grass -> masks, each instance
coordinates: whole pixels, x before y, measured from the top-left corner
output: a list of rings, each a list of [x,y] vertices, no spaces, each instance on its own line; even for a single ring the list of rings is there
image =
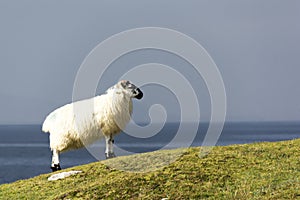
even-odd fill
[[[71,168],[65,170],[81,170],[84,172],[65,179],[51,182],[46,180],[51,174],[42,175],[26,180],[22,180],[9,184],[0,185],[0,199],[160,199],[164,198],[173,199],[300,199],[300,139],[288,141],[269,143],[261,143],[216,147],[205,157],[199,158],[200,148],[180,149],[154,152],[124,157],[120,157],[102,162],[98,162]],[[136,172],[116,170],[120,168]]]

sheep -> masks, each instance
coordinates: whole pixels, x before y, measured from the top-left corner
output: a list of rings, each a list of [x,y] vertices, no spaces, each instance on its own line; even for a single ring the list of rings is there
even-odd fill
[[[122,131],[130,120],[132,112],[132,98],[140,99],[144,96],[141,90],[129,81],[125,80],[122,80],[107,90],[106,93],[92,98],[71,103],[63,106],[55,110],[48,115],[43,124],[42,129],[45,133],[49,132],[50,146],[52,153],[52,158],[51,167],[52,171],[61,170],[59,159],[59,154],[68,150],[81,148],[105,137],[106,144],[105,157],[108,159],[116,156],[115,155],[113,150],[114,136]],[[93,109],[88,109],[91,104]]]

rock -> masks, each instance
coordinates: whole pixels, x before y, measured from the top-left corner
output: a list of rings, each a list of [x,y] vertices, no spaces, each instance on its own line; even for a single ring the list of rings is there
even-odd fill
[[[72,175],[83,172],[81,171],[70,171],[68,172],[63,172],[56,174],[54,174],[48,178],[48,181],[53,181],[61,179],[63,179]]]

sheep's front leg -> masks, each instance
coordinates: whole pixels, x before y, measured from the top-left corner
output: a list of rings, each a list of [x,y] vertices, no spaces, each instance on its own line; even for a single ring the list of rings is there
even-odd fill
[[[59,162],[59,151],[55,150],[53,150],[52,153],[53,153],[52,157],[52,161],[51,168],[53,172],[58,170],[62,170],[61,169]]]
[[[116,157],[113,151],[113,145],[114,141],[112,136],[108,136],[110,137],[105,137],[106,141],[106,149],[105,153],[106,159],[107,159],[111,158]]]

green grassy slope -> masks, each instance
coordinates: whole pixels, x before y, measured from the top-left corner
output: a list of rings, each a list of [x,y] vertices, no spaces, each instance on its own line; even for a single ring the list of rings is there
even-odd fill
[[[0,199],[95,199],[99,198],[110,199],[160,199],[164,198],[175,199],[300,199],[300,139],[290,141],[269,143],[262,143],[216,147],[205,157],[199,158],[199,148],[195,148],[160,151],[126,157],[121,157],[103,162],[98,162],[72,168],[74,170],[82,170],[83,173],[61,180],[50,182],[46,180],[51,174],[42,175],[31,179],[18,181],[10,184],[4,184],[0,186]],[[164,167],[161,158],[171,157],[183,153],[176,161]],[[134,170],[149,169],[145,172],[129,172],[113,169],[112,164],[121,167]]]

